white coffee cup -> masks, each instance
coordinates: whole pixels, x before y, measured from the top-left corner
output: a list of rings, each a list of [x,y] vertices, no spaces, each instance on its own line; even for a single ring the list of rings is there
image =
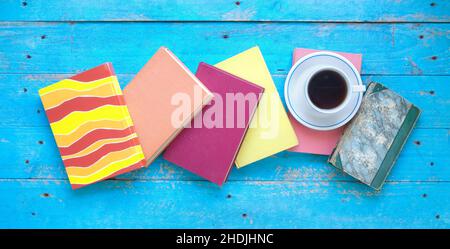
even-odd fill
[[[336,67],[328,65],[322,66],[317,66],[310,69],[307,73],[307,78],[304,91],[304,96],[308,104],[315,110],[320,113],[327,114],[331,114],[339,112],[347,106],[354,93],[364,92],[366,90],[365,85],[352,85],[346,74]],[[319,73],[325,71],[332,71],[339,74],[345,82],[347,91],[344,100],[337,106],[331,109],[327,109],[321,108],[315,105],[311,100],[308,92],[308,88],[310,84],[313,77]]]
[[[365,87],[360,77],[359,72],[351,62],[343,56],[332,52],[320,51],[306,55],[301,58],[293,65],[286,78],[284,92],[286,105],[292,117],[302,125],[311,129],[323,131],[336,129],[348,123],[354,116],[360,107]],[[320,82],[315,82],[315,75],[320,76],[322,83],[331,83],[336,79],[336,96],[333,95],[334,92],[321,92],[320,87],[330,87],[334,88],[333,84],[327,84],[309,85],[314,76],[313,84]],[[330,74],[332,81],[328,82],[322,77],[327,75],[316,75],[324,70],[331,70],[340,76]],[[345,82],[347,89],[345,93],[342,87]],[[335,98],[337,99],[324,99],[327,101],[321,102],[322,98]],[[311,94],[311,98],[307,95]],[[329,91],[325,88],[324,91]]]

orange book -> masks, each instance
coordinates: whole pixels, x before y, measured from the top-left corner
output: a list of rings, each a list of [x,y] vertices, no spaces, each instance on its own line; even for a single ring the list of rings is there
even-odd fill
[[[124,89],[124,97],[134,124],[137,133],[143,149],[147,165],[151,163],[166,147],[176,136],[180,132],[184,126],[188,125],[193,117],[202,110],[202,107],[210,102],[213,96],[211,92],[205,87],[169,49],[161,47],[138,73],[135,77]]]

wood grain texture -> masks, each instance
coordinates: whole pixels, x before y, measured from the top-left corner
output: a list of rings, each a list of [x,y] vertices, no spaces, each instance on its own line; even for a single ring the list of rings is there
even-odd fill
[[[414,0],[393,1],[389,0],[349,0],[345,1],[325,0],[318,1],[314,0],[268,0],[264,1],[250,0],[190,0],[179,1],[161,0],[157,1],[129,0],[125,3],[120,0],[95,1],[85,0],[68,0],[64,1],[52,0],[1,0],[0,9],[5,11],[0,15],[0,21],[272,21],[357,22],[449,22],[450,16],[448,10],[450,3],[445,0],[434,0],[430,1]],[[334,10],[330,12],[330,7]]]
[[[138,228],[145,227],[168,228],[188,228],[193,226],[204,228],[334,228],[414,228],[422,227],[435,228],[445,228],[449,226],[450,204],[450,192],[440,188],[449,189],[449,183],[416,183],[412,182],[388,183],[380,193],[375,193],[358,183],[346,182],[331,183],[323,182],[297,182],[243,181],[226,183],[222,189],[202,181],[107,181],[76,191],[71,191],[64,180],[0,180],[0,195],[4,197],[0,205],[0,223],[3,227],[50,228],[82,227],[111,228]]]
[[[450,228],[450,108],[450,1],[442,0],[423,1],[419,0],[353,0],[340,2],[331,0],[277,1],[208,1],[204,0],[166,1],[129,0],[126,5],[120,0],[97,1],[77,0],[2,0],[0,4],[0,165],[0,228],[226,228]],[[191,70],[195,71],[200,60],[212,64],[255,45],[260,46],[279,93],[283,92],[285,78],[290,68],[292,51],[296,47],[345,51],[363,54],[363,81],[367,83],[373,80],[384,84],[421,108],[422,116],[406,144],[383,190],[377,193],[326,163],[326,157],[288,152],[282,152],[242,169],[233,169],[227,182],[220,188],[160,158],[147,168],[75,191],[71,189],[37,92],[40,88],[107,61],[112,62],[123,88],[161,44],[170,47]]]
[[[446,75],[450,73],[449,24],[365,24],[343,23],[336,24],[324,23],[178,23],[137,23],[131,22],[101,23],[21,23],[14,22],[0,24],[0,73],[72,73],[90,68],[106,61],[112,62],[117,72],[135,74],[153,54],[157,48],[163,45],[169,47],[190,69],[195,69],[200,61],[214,64],[251,47],[259,44],[271,73],[287,73],[291,67],[292,48],[299,47],[347,51],[363,54],[362,74],[393,75]]]

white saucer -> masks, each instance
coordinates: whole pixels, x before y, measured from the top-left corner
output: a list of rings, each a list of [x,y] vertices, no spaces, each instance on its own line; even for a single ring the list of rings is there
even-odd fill
[[[339,69],[348,79],[351,86],[356,85],[363,85],[359,73],[352,63],[342,56],[331,52],[316,52],[303,57],[298,61],[294,65],[289,72],[285,82],[285,99],[289,111],[296,120],[307,127],[317,130],[330,130],[335,129],[344,125],[353,118],[360,106],[363,94],[363,92],[353,92],[347,104],[340,110],[335,113],[322,113],[313,108],[307,101],[305,97],[305,86],[308,76],[308,70],[323,66],[330,66]]]

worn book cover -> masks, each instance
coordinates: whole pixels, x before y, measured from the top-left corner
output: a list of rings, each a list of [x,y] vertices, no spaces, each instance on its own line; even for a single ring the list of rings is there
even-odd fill
[[[132,80],[124,89],[124,96],[132,118],[144,152],[147,163],[148,165],[157,157],[195,115],[201,111],[202,107],[210,101],[213,95],[168,48],[160,47],[157,51]]]
[[[380,190],[395,162],[414,126],[417,121],[421,111],[414,105],[405,99],[381,84],[372,82],[370,83],[362,101],[360,109],[349,125],[345,129],[344,133],[337,146],[331,155],[328,160],[331,164],[364,183],[377,190]]]
[[[167,148],[164,154],[165,159],[178,165],[206,179],[219,185],[222,185],[226,179],[230,171],[251,119],[256,109],[259,100],[264,90],[262,87],[237,77],[213,66],[204,63],[200,63],[196,75],[214,95],[213,99],[209,105],[204,108],[201,113],[194,118],[189,128],[185,128]]]
[[[253,47],[230,58],[216,64],[215,66],[248,81],[263,87],[265,90],[257,108],[255,115],[246,134],[235,162],[237,167],[242,167],[257,161],[268,157],[297,145],[298,143],[294,130],[289,120],[277,90],[259,47]]]
[[[38,90],[41,99],[70,181],[73,189],[79,188],[89,184],[140,168],[145,166],[144,155],[126,105],[116,76],[110,63],[106,63],[97,67]]]

